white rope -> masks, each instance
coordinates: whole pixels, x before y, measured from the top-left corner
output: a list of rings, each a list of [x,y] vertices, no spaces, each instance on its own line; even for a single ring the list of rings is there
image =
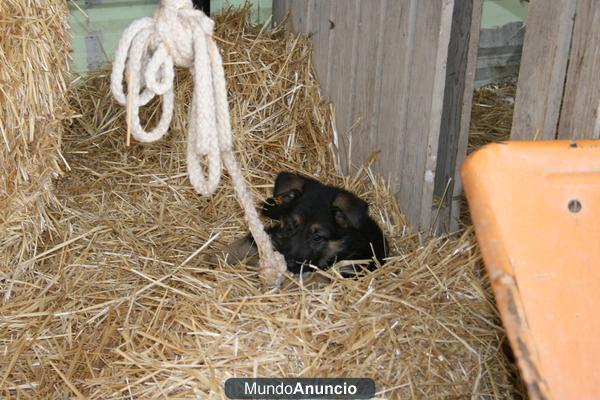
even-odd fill
[[[173,84],[174,76],[174,65],[191,68],[194,80],[194,87],[190,116],[187,149],[187,165],[190,182],[199,194],[211,196],[218,187],[223,163],[231,176],[236,195],[244,210],[245,216],[258,248],[263,281],[270,286],[279,286],[286,268],[283,256],[275,251],[255,209],[254,202],[247,189],[240,169],[235,159],[232,148],[232,138],[225,77],[220,53],[212,37],[214,22],[202,12],[194,9],[190,0],[162,0],[152,19],[147,17],[133,22],[125,31],[117,47],[111,78],[111,89],[114,97],[121,104],[128,107],[128,120],[131,125],[131,134],[137,140],[143,142],[153,142],[163,137],[168,131],[173,114],[174,100]],[[140,124],[139,108],[149,102],[155,96],[163,96],[162,112],[158,125],[147,133]],[[123,78],[127,78],[129,98],[123,91]]]

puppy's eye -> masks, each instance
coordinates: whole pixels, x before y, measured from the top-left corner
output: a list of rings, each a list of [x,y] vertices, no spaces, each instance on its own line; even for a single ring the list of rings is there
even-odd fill
[[[275,203],[278,205],[283,205],[292,203],[292,202],[300,196],[300,192],[296,190],[290,190],[290,191],[277,195],[274,198]]]
[[[285,203],[290,202],[294,200],[297,196],[297,195],[296,191],[291,191],[289,192],[283,196],[284,200]]]
[[[321,242],[325,241],[325,237],[322,236],[318,234],[314,234],[312,237],[313,242],[317,243],[321,243]]]

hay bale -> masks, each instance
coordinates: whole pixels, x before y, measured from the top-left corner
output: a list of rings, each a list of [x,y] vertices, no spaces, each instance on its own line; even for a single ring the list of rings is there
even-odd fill
[[[47,214],[47,206],[55,200],[52,194],[52,179],[63,171],[65,165],[60,154],[61,139],[64,119],[69,116],[66,106],[66,95],[68,83],[68,60],[70,48],[70,40],[67,23],[69,15],[65,0],[26,1],[20,0],[2,0],[0,4],[0,128],[0,230],[0,260],[2,274],[11,273],[18,263],[30,257],[40,234],[51,222]]]
[[[14,285],[12,300],[0,307],[0,396],[43,398],[84,397],[94,399],[121,398],[224,398],[223,383],[228,377],[273,376],[363,376],[375,379],[379,398],[517,398],[522,392],[512,377],[514,368],[499,349],[504,338],[471,229],[458,236],[425,241],[408,231],[396,200],[385,184],[364,167],[352,178],[336,174],[331,108],[321,98],[311,63],[309,40],[278,31],[270,32],[247,24],[247,9],[217,17],[217,33],[225,62],[236,148],[251,189],[259,199],[268,195],[275,172],[286,168],[349,188],[371,202],[373,215],[389,237],[393,255],[383,267],[363,279],[340,279],[332,272],[322,273],[332,281],[316,282],[289,276],[283,288],[272,294],[261,293],[257,270],[244,264],[212,266],[202,259],[220,242],[228,242],[245,232],[243,216],[227,179],[211,199],[196,196],[185,174],[185,128],[192,81],[186,71],[178,74],[175,124],[166,140],[149,145],[126,146],[124,112],[110,97],[108,72],[99,73],[80,83],[71,104],[81,116],[65,132],[63,152],[72,169],[59,183],[56,191],[60,204],[50,215],[61,229],[45,235],[44,245],[37,251],[37,269]],[[155,120],[158,103],[146,108],[144,119]]]

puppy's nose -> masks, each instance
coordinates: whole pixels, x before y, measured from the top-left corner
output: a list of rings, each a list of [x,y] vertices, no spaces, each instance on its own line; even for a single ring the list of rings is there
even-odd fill
[[[287,270],[292,273],[300,273],[301,263],[298,263],[295,259],[287,257],[286,258]]]

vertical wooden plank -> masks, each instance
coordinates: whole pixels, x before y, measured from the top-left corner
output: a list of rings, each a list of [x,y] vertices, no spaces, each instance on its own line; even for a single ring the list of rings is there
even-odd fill
[[[419,226],[423,229],[431,228],[433,220],[432,210],[433,202],[433,195],[435,187],[435,176],[437,168],[437,159],[439,144],[441,133],[441,123],[443,111],[449,43],[451,34],[454,5],[454,0],[442,0],[439,20],[437,23],[438,42],[437,43],[435,69],[433,75],[433,86],[431,96],[431,108],[428,135],[426,145],[420,148],[425,155],[424,164],[424,170],[422,174],[423,187],[421,197],[421,213]],[[437,15],[437,11],[433,15]]]
[[[358,35],[357,27],[359,4],[359,0],[332,0],[331,21],[334,25],[330,39],[332,47],[336,51],[332,51],[330,60],[331,64],[331,76],[335,78],[330,80],[328,94],[334,100],[337,130],[340,137],[340,147],[343,171],[348,172],[348,165],[352,162],[351,157],[352,135],[350,131],[353,120],[351,113],[355,83],[356,63],[356,43]]]
[[[416,25],[416,0],[399,1],[389,0],[385,10],[382,46],[381,76],[382,82],[380,93],[378,123],[379,130],[376,139],[376,148],[381,150],[380,158],[381,172],[398,194],[402,209],[405,213],[409,213],[410,205],[405,202],[407,189],[401,186],[402,176],[407,172],[402,169],[402,160],[405,147],[404,143],[406,128],[409,80],[413,64],[411,60],[411,54],[413,38]]]
[[[325,80],[323,88],[324,92],[329,94],[329,88],[331,80],[331,62],[328,61],[331,60],[333,49],[333,43],[332,36],[334,33],[334,25],[331,21],[331,15],[333,6],[331,2],[321,2],[322,6],[320,12],[321,17],[320,20],[321,33],[320,40],[320,50],[319,57],[325,58],[327,66],[323,69],[323,73]]]
[[[291,15],[291,26],[293,31],[300,33],[306,33],[309,16],[308,9],[309,11],[309,4],[310,0],[290,0],[289,8]]]
[[[272,10],[273,18],[273,26],[276,26],[282,22],[289,12],[290,14],[290,18],[287,22],[287,29],[300,33],[307,33],[307,21],[309,17],[308,12],[309,2],[312,0],[273,0]]]
[[[457,145],[454,181],[452,192],[451,209],[449,219],[450,220],[449,231],[453,232],[459,229],[463,189],[460,174],[460,169],[467,154],[468,140],[470,129],[472,103],[477,65],[477,56],[479,45],[479,38],[482,12],[483,0],[474,0],[471,23],[471,28],[468,46],[469,48],[467,57],[463,95],[458,146]]]
[[[407,61],[413,64],[407,80],[407,90],[402,94],[406,99],[406,125],[403,134],[400,170],[401,176],[398,195],[401,206],[412,226],[421,228],[420,219],[422,205],[420,201],[423,188],[422,178],[424,170],[419,163],[425,158],[424,147],[426,145],[425,138],[428,134],[430,105],[430,96],[433,90],[433,79],[434,69],[433,64],[435,59],[437,36],[435,30],[431,29],[434,24],[435,17],[427,14],[427,11],[439,10],[416,0],[414,13],[411,17],[411,22],[415,23]]]
[[[522,59],[520,68],[511,135],[511,139],[520,140],[531,140],[535,137],[542,139],[555,139],[563,91],[574,19],[576,0],[539,0],[530,2]]]
[[[460,198],[462,187],[460,180],[459,168],[466,155],[468,139],[475,73],[477,64],[477,55],[481,22],[482,0],[457,0],[454,5],[450,43],[448,49],[448,57],[440,137],[435,178],[433,215],[435,228],[438,233],[458,230],[458,219],[460,215]]]
[[[330,38],[334,28],[330,22],[332,3],[331,1],[317,1],[312,1],[311,8],[311,18],[310,31],[305,33],[312,33],[313,51],[313,61],[321,89],[324,94],[328,92],[328,84],[329,80],[328,73],[330,64]]]
[[[331,15],[331,10],[333,1],[305,0],[298,0],[293,2],[290,0],[273,0],[273,13],[274,27],[286,17],[288,11],[292,14],[291,17],[290,29],[298,33],[312,35],[313,51],[313,61],[320,85],[323,93],[327,93],[327,85],[329,72],[331,68],[330,55],[330,40],[334,34],[330,34],[333,28],[330,21]]]
[[[416,18],[417,22],[413,43],[412,61],[416,67],[411,70],[409,92],[402,95],[408,96],[408,115],[405,144],[403,154],[402,180],[400,194],[401,205],[408,205],[407,216],[412,225],[424,229],[429,229],[430,225],[436,162],[444,91],[446,61],[452,20],[453,0],[444,0],[433,2],[417,2]]]
[[[274,27],[279,25],[282,22],[290,8],[290,0],[273,0],[272,11],[272,23]]]
[[[600,139],[600,5],[597,0],[577,0],[576,16],[565,90],[558,132],[558,137],[562,139],[581,139],[585,138]]]
[[[377,41],[376,66],[375,72],[376,76],[373,97],[372,111],[372,116],[370,119],[370,145],[372,150],[375,150],[381,153],[381,147],[378,146],[380,131],[379,123],[380,121],[379,117],[381,113],[381,100],[382,88],[384,83],[383,68],[383,64],[384,55],[387,49],[384,46],[385,30],[386,32],[385,24],[387,12],[390,7],[390,0],[383,0],[380,5],[378,12],[380,13],[378,24]]]
[[[386,0],[372,0],[367,2],[362,0],[359,4],[358,17],[358,24],[356,28],[359,32],[356,44],[356,65],[355,84],[352,96],[354,100],[352,106],[350,114],[350,124],[356,124],[353,133],[353,149],[352,160],[361,163],[377,150],[375,140],[378,120],[376,116],[379,109],[380,91],[382,82],[381,69],[381,63],[382,51],[380,43],[383,32],[383,21],[385,16]],[[360,163],[354,167],[360,167]]]

